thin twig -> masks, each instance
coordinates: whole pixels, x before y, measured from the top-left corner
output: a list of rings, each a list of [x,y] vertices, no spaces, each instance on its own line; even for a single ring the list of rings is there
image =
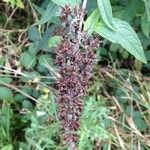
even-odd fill
[[[14,14],[18,8],[19,7],[16,7],[11,14],[8,19],[4,26],[4,30],[6,28],[9,22]]]

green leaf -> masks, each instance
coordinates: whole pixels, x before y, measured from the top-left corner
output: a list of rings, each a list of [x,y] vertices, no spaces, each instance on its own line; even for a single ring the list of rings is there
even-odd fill
[[[101,17],[104,22],[110,29],[115,30],[114,22],[113,21],[112,8],[109,0],[97,0],[98,6],[100,13]]]
[[[21,56],[21,61],[20,61],[23,66],[27,69],[33,68],[34,67],[36,63],[36,59],[33,55],[28,52],[24,52]]]
[[[52,18],[58,16],[60,16],[60,13],[59,6],[58,6],[54,3],[51,1],[48,5],[44,13],[43,14],[41,20],[36,24],[43,24],[49,21],[51,21]]]
[[[81,3],[81,0],[51,0],[58,5],[62,6],[63,7],[66,5],[72,6],[72,7],[80,5],[78,4]]]
[[[148,127],[147,126],[145,121],[144,120],[142,115],[140,111],[134,111],[133,115],[133,119],[138,129],[139,130],[144,132]]]
[[[3,1],[8,3],[9,2],[14,9],[14,6],[16,6],[23,9],[24,8],[24,4],[23,4],[22,0],[3,0]]]
[[[25,108],[31,110],[33,109],[33,104],[28,100],[24,100],[22,103],[22,108]]]
[[[146,12],[148,17],[148,21],[150,21],[150,0],[143,0],[145,4]]]
[[[48,44],[50,36],[53,32],[54,31],[54,27],[52,25],[52,27],[47,29],[43,34],[42,39],[41,39],[39,44],[38,45],[38,49],[41,50],[42,49],[44,51],[51,51],[54,49],[49,48]]]
[[[149,60],[150,62],[150,51],[146,51],[145,54],[148,62]]]
[[[149,38],[150,28],[150,22],[148,21],[148,17],[146,11],[145,9],[145,11],[141,18],[141,24],[142,30],[145,35],[145,36]]]
[[[17,7],[22,8],[23,10],[24,6],[24,5],[22,1],[20,0],[16,0],[16,3]]]
[[[13,146],[10,144],[5,146],[0,150],[13,150]]]
[[[4,57],[3,58],[1,54],[0,59],[0,66],[3,66],[5,63],[6,59]]]
[[[35,41],[41,40],[40,39],[40,35],[38,29],[35,27],[30,27],[28,31],[28,33],[30,40]]]
[[[49,47],[55,47],[61,42],[62,38],[61,36],[54,36],[50,38],[49,41]]]
[[[46,55],[41,55],[38,60],[39,60],[40,67],[41,66],[45,66],[47,64],[52,64],[52,60],[51,55],[48,55],[44,54]]]
[[[5,100],[9,102],[12,102],[13,98],[13,95],[12,90],[6,87],[0,86],[0,98],[1,100]]]
[[[44,8],[43,10],[41,7],[39,7],[33,3],[32,4],[33,6],[39,14],[43,15],[45,11],[44,12]]]
[[[99,10],[97,9],[92,12],[92,13],[87,19],[84,24],[84,29],[82,30],[87,31],[88,31],[88,34],[92,34],[92,33],[95,29],[96,28],[100,17]]]
[[[4,83],[9,84],[11,83],[12,79],[8,77],[0,77],[0,84],[2,84],[3,86]]]
[[[32,42],[30,46],[29,44],[28,51],[28,52],[34,56],[38,53],[38,46],[39,42],[34,42],[33,44]],[[37,45],[36,46],[36,44],[37,44]]]
[[[99,24],[95,31],[103,37],[114,43],[118,43],[119,44],[139,60],[143,62],[143,63],[147,63],[141,43],[136,33],[135,32],[127,22],[116,19],[114,19],[114,23],[117,30],[114,31],[108,28],[105,24],[101,23],[99,23]]]
[[[133,20],[136,15],[136,13],[143,7],[141,7],[143,3],[141,0],[133,0],[129,1],[129,2],[125,9],[124,10],[123,17],[122,15],[123,20],[130,22]]]

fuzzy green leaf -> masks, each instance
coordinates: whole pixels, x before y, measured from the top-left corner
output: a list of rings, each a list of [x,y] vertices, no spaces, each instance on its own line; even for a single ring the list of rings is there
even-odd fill
[[[57,6],[54,2],[50,2],[47,7],[44,13],[43,14],[41,20],[37,23],[39,24],[43,24],[49,21],[51,21],[52,18],[60,15],[59,6]]]
[[[88,34],[92,34],[92,33],[97,26],[100,16],[99,11],[97,8],[96,11],[95,9],[92,13],[87,19],[84,24],[84,29],[83,30],[88,32]]]
[[[99,23],[99,24],[95,31],[103,37],[114,43],[118,43],[119,44],[139,60],[143,62],[143,63],[147,63],[142,46],[140,41],[136,33],[135,32],[127,22],[116,19],[114,19],[114,23],[117,30],[114,31],[109,28],[103,23]]]
[[[81,3],[81,0],[51,0],[58,5],[62,6],[63,7],[66,5],[72,6],[72,7],[80,5],[78,4]]]
[[[110,29],[115,30],[114,21],[113,22],[112,8],[109,0],[97,0],[98,6],[100,13],[101,17],[103,21]]]

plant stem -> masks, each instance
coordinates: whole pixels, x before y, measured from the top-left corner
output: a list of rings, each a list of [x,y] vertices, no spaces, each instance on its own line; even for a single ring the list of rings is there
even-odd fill
[[[82,7],[83,11],[85,9],[87,4],[87,0],[83,0]]]
[[[81,19],[79,27],[79,31],[78,38],[80,42],[81,36],[80,38],[80,33],[81,33],[84,20],[84,14],[82,19],[81,17]],[[88,0],[83,0],[82,6],[82,10],[85,10],[86,9],[87,1]],[[84,11],[84,13],[85,13],[85,12]]]

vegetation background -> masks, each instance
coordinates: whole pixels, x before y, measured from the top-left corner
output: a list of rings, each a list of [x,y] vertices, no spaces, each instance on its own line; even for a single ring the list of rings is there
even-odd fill
[[[4,0],[0,2],[0,150],[62,150],[68,149],[63,145],[62,136],[59,130],[55,98],[57,93],[53,86],[56,81],[57,69],[54,63],[54,52],[50,45],[55,44],[57,41],[51,40],[52,32],[55,27],[60,24],[58,17],[52,17],[58,14],[57,8],[51,10],[51,0]],[[110,0],[112,7],[114,17],[127,21],[131,25],[138,35],[141,41],[147,60],[147,64],[143,64],[132,56],[118,44],[111,43],[107,40],[102,38],[102,42],[101,47],[96,50],[98,62],[93,73],[93,78],[89,90],[89,94],[85,101],[85,105],[81,121],[82,125],[79,133],[80,139],[78,144],[79,150],[149,150],[150,148],[150,59],[150,0]],[[96,0],[88,0],[86,19],[97,6]]]

